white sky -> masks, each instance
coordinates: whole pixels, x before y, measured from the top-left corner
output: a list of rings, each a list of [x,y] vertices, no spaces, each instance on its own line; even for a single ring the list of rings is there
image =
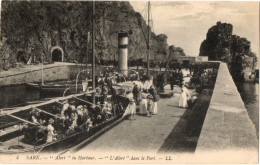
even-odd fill
[[[166,34],[168,37],[168,44],[177,46],[183,48],[186,55],[198,56],[201,42],[206,39],[206,35],[209,28],[217,24],[215,23],[219,21],[223,23],[229,23],[233,25],[233,33],[241,37],[244,37],[251,41],[251,48],[259,57],[259,2],[224,2],[218,1],[212,2],[182,1],[151,1],[151,9],[153,21],[153,25],[155,34]],[[144,12],[142,13],[147,2],[148,1],[130,1],[131,4],[137,12],[144,14]]]

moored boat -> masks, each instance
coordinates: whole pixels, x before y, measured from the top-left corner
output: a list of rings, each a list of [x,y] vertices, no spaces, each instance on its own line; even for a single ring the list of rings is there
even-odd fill
[[[51,118],[55,118],[54,126],[56,135],[54,140],[48,143],[47,140],[48,136],[46,123],[37,123],[27,120],[32,112],[32,107],[30,106],[19,108],[10,111],[2,112],[0,119],[1,124],[0,141],[0,153],[12,154],[25,153],[60,152],[72,147],[87,139],[92,140],[121,121],[124,118],[121,118],[124,108],[128,105],[128,100],[121,96],[114,96],[108,97],[108,104],[110,104],[111,108],[108,114],[102,113],[98,114],[94,111],[98,110],[93,108],[93,104],[88,100],[92,100],[92,96],[88,96],[91,92],[73,95],[67,97],[54,99],[33,106],[33,109],[40,113],[40,121],[47,121]],[[86,107],[88,114],[87,116],[81,116],[81,122],[77,122],[78,126],[72,129],[70,127],[71,123],[66,125],[71,120],[69,117],[63,118],[58,110],[64,106],[64,101],[68,101],[72,105],[76,107]],[[104,106],[98,103],[96,107],[100,106],[99,110],[103,111]],[[93,127],[89,127],[88,119],[93,121]],[[110,102],[112,99],[116,99],[117,103]],[[120,105],[119,107],[118,101]]]
[[[32,88],[40,90],[42,92],[49,92],[62,93],[67,89],[69,88],[68,93],[72,94],[78,93],[75,91],[82,91],[83,89],[83,85],[81,84],[76,84],[76,81],[59,81],[55,82],[49,82],[44,84],[38,83],[26,83],[26,87],[28,88]],[[92,80],[88,80],[88,84],[92,82]]]

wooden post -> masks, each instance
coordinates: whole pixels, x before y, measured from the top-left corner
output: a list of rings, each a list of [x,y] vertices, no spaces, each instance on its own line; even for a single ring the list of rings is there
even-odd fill
[[[95,1],[93,1],[92,8],[92,90],[95,90]],[[94,91],[92,96],[93,98],[93,104],[95,104],[95,92]]]

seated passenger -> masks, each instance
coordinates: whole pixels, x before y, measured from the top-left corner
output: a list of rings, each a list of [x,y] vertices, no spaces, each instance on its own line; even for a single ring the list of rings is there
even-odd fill
[[[40,116],[39,112],[35,109],[33,107],[30,113],[29,121],[35,123],[36,124],[40,124],[38,120],[40,117]]]
[[[80,105],[77,107],[77,114],[78,116],[77,125],[81,125],[82,124],[84,120],[83,107],[84,106]]]
[[[104,120],[108,120],[111,115],[112,115],[111,110],[108,105],[108,103],[105,103],[105,105],[102,109],[101,113],[102,115]]]
[[[87,131],[88,131],[93,127],[93,123],[91,117],[87,116],[86,127]]]
[[[69,105],[67,100],[64,100],[66,101],[62,104],[64,104],[62,109],[61,112],[61,117],[64,119],[68,119],[68,117],[67,112],[70,105]]]
[[[104,83],[103,87],[102,85],[102,94],[101,92],[102,96],[102,102],[108,101],[107,100],[108,90],[107,83]]]
[[[75,128],[75,127],[79,126],[77,124],[78,116],[76,112],[77,112],[75,106],[71,106],[71,111],[72,109],[71,115],[71,119],[72,123],[69,129],[74,130]]]

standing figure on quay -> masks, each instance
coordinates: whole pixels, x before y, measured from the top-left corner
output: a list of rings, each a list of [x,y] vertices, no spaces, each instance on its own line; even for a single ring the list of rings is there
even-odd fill
[[[187,88],[186,89],[186,85],[182,84],[181,92],[179,102],[179,107],[187,108],[188,106],[187,101],[189,100],[187,99],[191,97],[189,92]]]
[[[152,99],[152,106],[151,111],[152,115],[156,115],[157,113],[157,103],[159,100],[159,95],[158,97],[157,92],[154,85],[153,84],[149,90],[150,95],[151,93]]]
[[[122,117],[129,116],[130,116],[130,120],[135,119],[134,116],[135,118],[136,110],[136,105],[135,101],[133,97],[133,93],[130,91],[128,91],[126,97],[127,97],[129,102],[128,106],[127,106],[125,111]]]

